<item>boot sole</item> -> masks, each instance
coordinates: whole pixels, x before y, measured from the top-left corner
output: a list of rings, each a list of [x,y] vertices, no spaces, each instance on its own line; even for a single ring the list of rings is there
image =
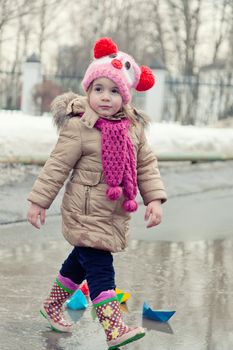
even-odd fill
[[[52,330],[53,330],[59,333],[72,333],[72,330],[71,329],[67,329],[68,327],[65,328],[65,327],[61,329],[57,328],[56,327],[52,321],[50,320],[46,313],[43,309],[40,309],[40,313],[48,322]]]
[[[143,333],[139,333],[130,338],[129,338],[122,342],[115,345],[109,347],[108,350],[115,350],[122,346],[126,345],[127,344],[135,341],[139,339],[140,339],[145,336],[145,332],[141,332]]]

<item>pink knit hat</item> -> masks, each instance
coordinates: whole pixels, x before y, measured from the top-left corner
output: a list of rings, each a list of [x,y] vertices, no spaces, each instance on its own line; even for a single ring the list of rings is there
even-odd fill
[[[87,69],[81,85],[86,92],[91,84],[96,78],[105,77],[111,79],[119,89],[124,104],[131,102],[131,87],[138,91],[145,91],[149,89],[154,85],[155,81],[153,73],[149,67],[143,66],[139,67],[138,65],[131,56],[123,52],[119,51],[117,45],[109,38],[101,38],[95,42],[94,49],[94,59]]]

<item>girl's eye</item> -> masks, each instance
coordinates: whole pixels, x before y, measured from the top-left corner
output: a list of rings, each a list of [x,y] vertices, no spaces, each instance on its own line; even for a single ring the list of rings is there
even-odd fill
[[[95,89],[94,90],[98,92],[102,90],[101,89],[100,87],[95,87]]]
[[[119,94],[119,90],[117,89],[112,89],[112,91],[115,95],[115,93]]]

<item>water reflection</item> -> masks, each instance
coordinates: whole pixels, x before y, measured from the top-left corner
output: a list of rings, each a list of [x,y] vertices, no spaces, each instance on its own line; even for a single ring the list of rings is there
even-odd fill
[[[44,349],[49,350],[65,350],[66,346],[65,345],[63,346],[60,344],[61,340],[66,340],[72,336],[72,334],[70,333],[61,333],[55,332],[51,330],[49,332],[49,330],[47,331],[43,331],[42,330],[41,335],[44,340],[44,345],[45,345]]]
[[[173,334],[173,330],[169,323],[163,323],[155,321],[154,321],[147,319],[143,319],[142,325],[145,329],[150,330],[159,331],[157,332],[162,332],[170,334]]]
[[[166,349],[179,350],[190,348],[194,350],[231,350],[233,346],[233,240],[220,240],[218,241],[176,242],[154,242],[132,241],[127,252],[115,255],[116,277],[117,285],[120,289],[129,291],[132,295],[127,304],[123,304],[125,321],[130,325],[141,325],[148,330],[147,336],[134,344],[128,345],[126,349],[138,350],[153,349],[156,343],[156,350],[162,350]],[[9,329],[14,329],[18,344],[18,348],[29,350],[29,345],[25,348],[25,342],[21,331],[23,322],[27,324],[26,330],[28,339],[35,344],[35,349],[66,350],[78,349],[93,350],[93,333],[95,350],[106,350],[103,331],[97,321],[92,320],[89,307],[86,311],[78,311],[69,310],[70,317],[78,324],[72,336],[68,334],[61,334],[48,330],[46,321],[36,314],[42,300],[47,294],[59,267],[70,248],[63,240],[40,242],[34,243],[29,242],[6,246],[0,249],[0,273],[2,277],[1,299],[3,303],[1,309],[5,313],[0,326],[8,325],[2,328],[2,339],[9,337]],[[144,300],[154,309],[173,309],[177,311],[168,324],[160,324],[153,321],[142,319],[142,309]]]
[[[220,350],[233,348],[233,331],[232,327],[233,319],[233,276],[233,241],[217,241],[176,242],[158,242],[148,243],[141,241],[134,241],[126,255],[116,258],[119,274],[119,281],[124,281],[120,288],[129,290],[134,295],[129,304],[132,314],[129,320],[140,322],[140,313],[132,310],[138,310],[145,300],[155,309],[174,309],[178,312],[171,321],[173,338],[161,337],[156,333],[160,343],[156,346],[159,350],[169,346],[174,350],[186,349],[190,345],[194,346],[196,350]],[[153,322],[147,327],[156,331],[164,331]],[[157,338],[150,332],[150,337]],[[143,325],[148,322],[143,319]]]
[[[76,322],[80,321],[83,316],[83,315],[85,311],[86,310],[74,310],[67,308],[66,311],[73,322],[78,323]]]

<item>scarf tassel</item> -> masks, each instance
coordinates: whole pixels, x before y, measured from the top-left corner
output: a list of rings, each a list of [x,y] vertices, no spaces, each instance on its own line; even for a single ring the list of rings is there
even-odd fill
[[[132,199],[133,200],[125,200],[123,203],[123,207],[125,211],[130,212],[134,212],[138,209],[138,205],[136,201]]]
[[[114,186],[116,187],[109,187],[106,192],[107,196],[110,200],[117,200],[122,196],[123,190],[122,192],[122,187],[118,186]],[[138,209],[138,205],[136,201],[134,199],[128,200],[130,199],[126,199],[125,201],[124,199],[123,206],[124,210],[128,212],[134,212]]]
[[[114,186],[116,187],[110,187],[108,188],[106,193],[108,198],[111,200],[116,200],[120,198],[122,194],[123,190],[122,192],[122,187],[118,186]]]

